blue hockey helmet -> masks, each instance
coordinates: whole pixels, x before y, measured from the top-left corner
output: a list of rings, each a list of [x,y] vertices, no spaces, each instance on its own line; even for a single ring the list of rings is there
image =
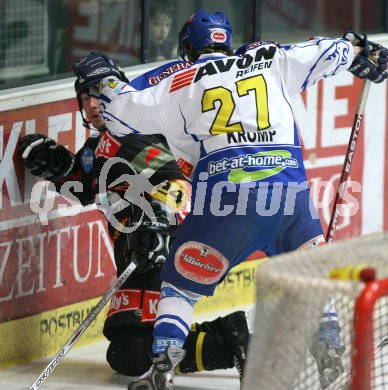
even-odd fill
[[[207,46],[214,44],[221,44],[231,49],[232,32],[232,28],[227,17],[222,12],[210,13],[203,10],[198,10],[186,21],[181,30],[178,37],[178,56],[184,59],[189,43],[190,45],[190,49],[197,50],[201,50]]]

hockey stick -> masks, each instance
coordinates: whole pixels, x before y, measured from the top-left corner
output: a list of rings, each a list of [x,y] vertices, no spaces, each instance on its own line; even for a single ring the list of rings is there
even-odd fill
[[[112,286],[105,294],[83,323],[82,323],[54,357],[28,390],[34,390],[38,389],[65,356],[80,337],[114,294],[123,284],[136,268],[138,264],[132,261]]]
[[[341,175],[338,186],[330,221],[328,227],[326,238],[326,242],[330,242],[333,241],[337,226],[340,210],[343,200],[342,196],[345,190],[350,171],[351,165],[354,155],[356,144],[359,137],[359,132],[361,127],[361,123],[370,87],[371,81],[365,78],[362,88],[350,136],[350,138]]]
[[[388,346],[388,337],[385,337],[376,347],[374,351],[374,357],[378,356],[384,348]]]

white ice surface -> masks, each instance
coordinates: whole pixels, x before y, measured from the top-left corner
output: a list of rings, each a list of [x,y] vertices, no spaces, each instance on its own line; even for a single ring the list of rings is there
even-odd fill
[[[108,341],[101,341],[89,345],[71,349],[63,359],[38,389],[46,390],[102,389],[127,389],[128,377],[115,373],[104,358],[108,344]],[[240,390],[240,385],[236,369],[230,369],[176,376],[175,390],[200,390],[204,389],[219,390]],[[28,390],[33,383],[46,367],[52,358],[48,358],[7,369],[0,370],[0,390]]]

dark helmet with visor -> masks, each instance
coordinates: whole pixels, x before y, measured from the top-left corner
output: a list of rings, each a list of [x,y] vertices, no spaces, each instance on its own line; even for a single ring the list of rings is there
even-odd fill
[[[76,93],[78,104],[79,110],[81,113],[84,127],[89,127],[89,123],[86,119],[83,114],[83,105],[81,97],[83,93],[89,94],[89,89],[91,85],[90,81],[86,82],[83,78],[77,77],[74,84],[74,88]],[[109,61],[110,65],[113,70],[117,71],[116,76],[118,79],[127,83],[129,82],[124,73],[109,57],[104,54],[100,52],[92,52],[91,55],[92,57],[94,53],[97,56],[102,56]]]

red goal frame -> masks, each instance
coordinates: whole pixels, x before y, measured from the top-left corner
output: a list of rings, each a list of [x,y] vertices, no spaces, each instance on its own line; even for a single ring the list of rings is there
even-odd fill
[[[374,320],[373,316],[375,305],[378,299],[388,295],[388,279],[373,280],[366,283],[363,290],[355,302],[353,327],[354,331],[354,336],[352,360],[352,373],[351,390],[372,390],[373,365],[374,361]]]

